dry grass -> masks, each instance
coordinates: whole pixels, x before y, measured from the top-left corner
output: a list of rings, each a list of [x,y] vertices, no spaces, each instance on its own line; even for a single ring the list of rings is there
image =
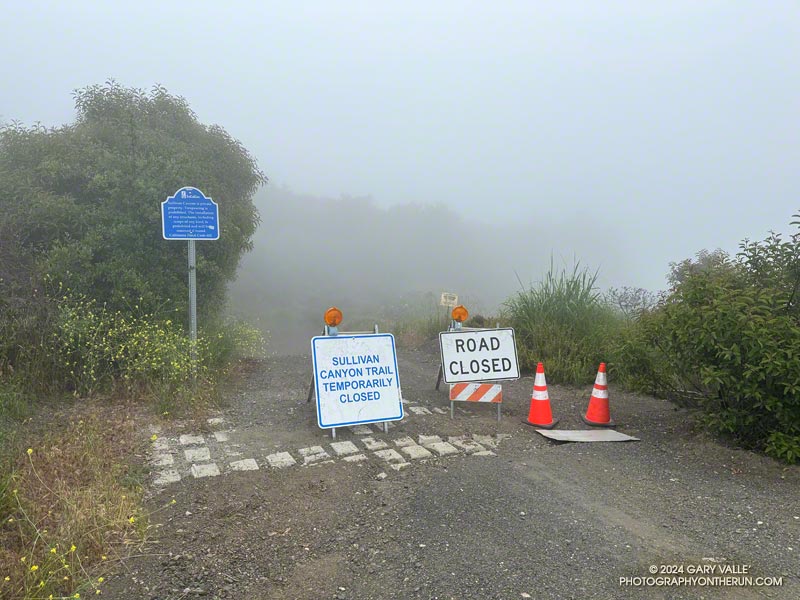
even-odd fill
[[[143,470],[134,463],[137,456],[143,457],[147,438],[140,433],[144,415],[130,407],[108,407],[94,403],[65,414],[49,416],[43,423],[28,423],[18,438],[28,444],[17,443],[0,474],[0,597],[25,599],[85,597],[101,593],[104,575],[136,545],[143,542],[148,518],[141,510]]]

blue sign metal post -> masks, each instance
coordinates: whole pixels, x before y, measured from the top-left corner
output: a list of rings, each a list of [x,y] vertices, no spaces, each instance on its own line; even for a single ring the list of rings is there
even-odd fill
[[[218,206],[211,198],[205,196],[199,189],[192,187],[184,187],[161,203],[162,235],[165,240],[188,240],[188,254],[190,317],[190,339],[192,343],[192,361],[196,360],[197,318],[196,303],[196,269],[195,240],[217,240],[220,236]]]

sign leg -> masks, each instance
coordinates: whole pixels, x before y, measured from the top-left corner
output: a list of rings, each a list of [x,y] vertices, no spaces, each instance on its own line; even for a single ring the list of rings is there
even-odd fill
[[[443,377],[443,369],[442,365],[440,365],[438,370],[436,387],[435,388],[437,392],[440,389],[440,385],[442,381]]]
[[[195,240],[188,240],[188,268],[189,290],[190,316],[190,348],[193,372],[197,358],[197,351],[196,347],[197,335],[197,316],[196,293],[196,265]]]
[[[307,397],[307,403],[310,403],[312,399],[314,393],[315,385],[314,377],[312,374],[312,376]]]

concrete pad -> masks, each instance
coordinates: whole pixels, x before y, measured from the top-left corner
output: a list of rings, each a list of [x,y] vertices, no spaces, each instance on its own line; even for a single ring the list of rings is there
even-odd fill
[[[468,454],[485,451],[487,449],[472,439],[464,436],[451,437],[448,438],[448,442]]]
[[[435,452],[440,456],[456,454],[459,452],[457,448],[446,442],[440,442],[427,445],[427,447]]]
[[[343,456],[351,454],[355,454],[359,452],[358,447],[353,443],[349,441],[344,441],[340,442],[332,442],[330,445],[334,451],[337,456]]]
[[[164,438],[158,438],[153,444],[153,449],[158,452],[165,452],[169,451],[170,447],[169,441]]]
[[[374,431],[366,425],[357,425],[350,428],[351,431],[356,435],[371,435]]]
[[[217,442],[225,442],[229,441],[229,436],[228,432],[227,432],[218,431],[213,433],[214,436]]]
[[[394,442],[397,447],[403,447],[412,445],[416,445],[416,442],[410,437],[403,437],[395,440]]]
[[[296,464],[296,462],[292,455],[287,452],[281,452],[273,454],[267,456],[266,459],[270,466],[276,468],[284,468],[292,466]]]
[[[434,411],[439,414],[446,415],[450,412],[446,409],[445,409],[438,407],[434,407],[433,410]]]
[[[151,464],[158,467],[170,466],[174,464],[174,459],[172,454],[166,453],[154,455],[151,460]]]
[[[192,463],[198,463],[207,462],[211,460],[209,448],[204,446],[202,447],[186,449],[184,453],[186,461]]]
[[[180,474],[175,470],[169,469],[171,470],[166,470],[160,473],[153,482],[155,486],[164,486],[173,483],[179,482],[181,478]]]
[[[218,466],[214,463],[209,463],[205,464],[192,464],[191,471],[192,475],[196,478],[210,477],[219,476],[220,472]]]
[[[369,437],[367,438],[363,438],[362,441],[368,450],[372,451],[384,449],[388,447],[388,445],[385,441],[381,440],[376,440],[373,438]]]
[[[402,470],[412,465],[408,462],[403,462],[401,463],[394,463],[390,464],[390,467],[395,470],[398,471]]]
[[[535,431],[553,440],[568,442],[614,442],[639,441],[639,439],[616,431],[612,429],[592,430],[555,430],[551,431],[542,429],[535,429]]]
[[[392,449],[385,450],[381,450],[374,452],[374,455],[390,463],[400,463],[405,462],[404,458],[396,451]]]
[[[485,447],[495,449],[497,448],[501,440],[501,439],[489,435],[485,435],[473,434],[473,440],[478,443]]]
[[[250,458],[232,462],[229,465],[232,471],[251,471],[259,469],[258,465],[255,459]]]
[[[418,435],[418,443],[425,446],[436,443],[439,443],[443,441],[441,437],[435,435],[431,436],[425,435]]]
[[[205,444],[205,440],[202,435],[184,434],[179,437],[180,445],[201,445]]]
[[[363,454],[358,454],[354,455],[351,455],[343,457],[343,460],[349,462],[360,462],[365,461],[367,460],[367,456]]]
[[[412,459],[421,459],[428,458],[433,456],[431,452],[424,447],[419,445],[413,444],[415,445],[405,446],[400,448],[400,451],[407,456]]]
[[[424,407],[420,406],[409,406],[409,410],[413,413],[417,415],[428,415],[432,414],[430,410]]]
[[[304,448],[298,449],[298,453],[303,457],[303,465],[308,465],[331,457],[321,446],[313,446]]]

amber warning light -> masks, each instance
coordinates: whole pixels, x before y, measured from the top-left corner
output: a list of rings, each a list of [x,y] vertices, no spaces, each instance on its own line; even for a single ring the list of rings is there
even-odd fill
[[[332,308],[327,309],[324,315],[324,319],[326,324],[330,327],[337,327],[341,322],[343,316],[341,310],[335,307],[330,307]]]
[[[454,321],[461,323],[467,320],[469,314],[467,310],[463,305],[459,305],[454,308],[453,309],[451,314]]]

